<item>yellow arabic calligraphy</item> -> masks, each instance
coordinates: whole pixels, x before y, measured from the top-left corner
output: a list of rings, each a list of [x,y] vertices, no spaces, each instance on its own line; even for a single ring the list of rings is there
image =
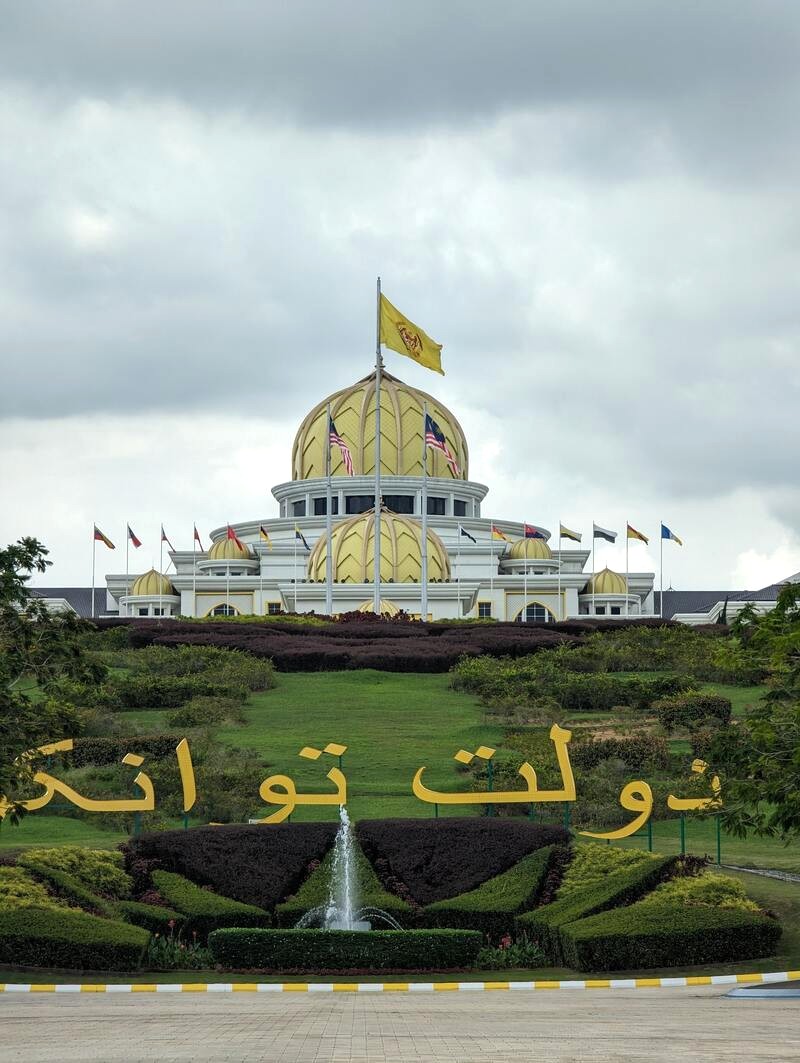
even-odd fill
[[[594,838],[615,840],[631,836],[646,824],[652,812],[653,804],[652,788],[645,782],[641,781],[633,781],[625,785],[621,791],[619,800],[621,807],[629,811],[641,813],[628,824],[616,830],[600,833],[588,831],[579,831],[581,835]]]
[[[713,775],[710,781],[710,786],[713,796],[705,798],[677,798],[672,795],[668,796],[667,801],[668,807],[673,810],[682,811],[716,807],[721,807],[722,803],[721,796],[721,785],[718,775]],[[692,772],[703,775],[706,771],[709,765],[700,759],[695,759],[691,766]]]
[[[298,794],[294,781],[288,775],[276,774],[264,779],[259,788],[259,795],[265,804],[277,804],[281,806],[272,814],[256,822],[267,823],[279,823],[287,819],[298,805],[330,805],[341,806],[347,804],[347,784],[345,774],[337,767],[333,767],[328,772],[326,777],[337,786],[336,792],[331,794]],[[322,749],[306,746],[297,754],[307,759],[316,760],[324,753],[340,758],[347,750],[346,746],[336,743],[330,743]]]
[[[490,791],[483,793],[447,793],[428,788],[421,780],[426,766],[417,769],[412,782],[412,791],[417,798],[428,803],[454,804],[558,802],[568,802],[576,800],[576,787],[567,747],[573,733],[555,724],[551,727],[549,736],[554,745],[563,783],[562,790],[538,790],[536,770],[526,761],[517,770],[527,784],[527,789],[519,791]],[[453,759],[468,765],[476,756],[489,761],[496,751],[490,747],[481,746],[473,753],[460,749]]]
[[[26,809],[32,811],[45,807],[57,793],[82,810],[92,812],[111,812],[150,811],[155,808],[155,795],[152,781],[145,773],[139,772],[133,781],[145,795],[138,799],[92,799],[79,794],[76,790],[47,772],[37,771],[32,780],[45,788],[45,794],[19,803]],[[35,752],[44,755],[51,755],[58,752],[67,752],[73,750],[73,739],[66,739],[37,748]],[[140,767],[145,759],[137,754],[127,753],[122,757],[122,763],[135,767]],[[0,805],[0,819],[6,814],[11,804],[4,799]]]

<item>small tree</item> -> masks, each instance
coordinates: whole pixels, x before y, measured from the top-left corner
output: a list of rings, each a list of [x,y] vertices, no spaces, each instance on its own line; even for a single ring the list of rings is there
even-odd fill
[[[84,681],[97,681],[104,669],[86,661],[79,636],[86,623],[71,614],[51,614],[42,601],[31,595],[27,584],[33,572],[44,572],[50,564],[45,547],[35,538],[24,538],[0,551],[0,795],[17,795],[32,778],[37,766],[22,755],[45,742],[75,734],[79,725],[79,715],[72,705],[60,704],[47,696],[49,685],[59,676],[66,675]],[[18,804],[13,804],[8,815],[16,823],[23,811]]]

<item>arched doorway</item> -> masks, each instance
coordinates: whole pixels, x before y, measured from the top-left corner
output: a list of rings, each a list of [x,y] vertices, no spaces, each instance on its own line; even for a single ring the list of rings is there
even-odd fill
[[[548,608],[537,602],[528,603],[525,613],[525,622],[530,623],[550,623],[555,621],[555,616]],[[515,622],[523,622],[523,609],[515,616]]]

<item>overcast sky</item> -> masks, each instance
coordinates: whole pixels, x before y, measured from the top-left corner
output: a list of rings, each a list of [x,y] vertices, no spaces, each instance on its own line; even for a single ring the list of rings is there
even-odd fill
[[[623,531],[626,519],[653,537],[651,548],[632,544],[631,568],[657,568],[660,518],[686,542],[665,548],[665,580],[680,588],[754,588],[800,570],[800,297],[800,63],[800,5],[794,0],[590,0],[404,3],[211,0],[0,0],[0,543],[33,534],[48,544],[55,564],[41,584],[89,585],[93,520],[118,544],[115,555],[98,548],[98,573],[124,570],[125,522],[145,541],[134,566],[157,562],[160,521],[177,547],[190,548],[192,528],[278,515],[269,487],[289,478],[293,432],[315,401],[368,373],[374,360],[374,285],[379,272],[390,299],[444,345],[445,379],[387,352],[389,371],[441,397],[461,419],[471,447],[471,478],[491,486],[483,514],[555,526],[558,519],[590,535],[592,521]],[[621,547],[603,553],[603,562],[625,564]]]

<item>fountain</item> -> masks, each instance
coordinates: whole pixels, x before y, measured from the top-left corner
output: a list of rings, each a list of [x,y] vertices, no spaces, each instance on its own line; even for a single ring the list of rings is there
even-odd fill
[[[352,826],[345,806],[341,804],[339,808],[340,822],[334,844],[328,900],[326,904],[311,909],[303,915],[296,925],[297,929],[318,926],[328,930],[370,931],[374,920],[379,920],[393,929],[400,930],[400,924],[388,913],[376,907],[357,907],[358,882],[355,855],[355,842]]]

